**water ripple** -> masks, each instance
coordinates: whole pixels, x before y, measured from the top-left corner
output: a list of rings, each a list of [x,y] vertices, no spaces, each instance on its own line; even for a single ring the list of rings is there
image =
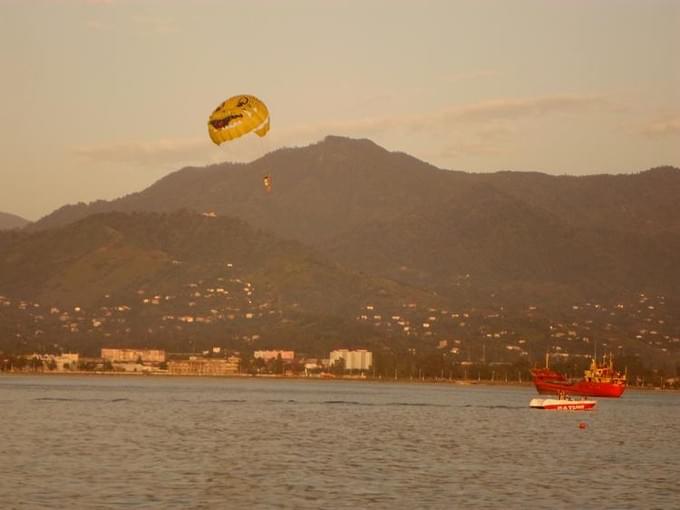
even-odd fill
[[[173,378],[53,378],[9,377],[0,379],[0,425],[5,441],[0,441],[0,499],[3,508],[146,508],[150,509],[221,508],[433,508],[587,508],[595,503],[602,508],[676,508],[680,497],[680,458],[672,447],[680,442],[680,399],[678,395],[628,393],[621,400],[600,400],[597,413],[562,413],[531,410],[527,404],[534,395],[530,388],[475,387],[386,384],[335,381],[316,382]]]

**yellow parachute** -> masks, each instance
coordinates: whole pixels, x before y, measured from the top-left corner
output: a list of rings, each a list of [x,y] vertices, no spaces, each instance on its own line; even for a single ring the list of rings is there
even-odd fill
[[[218,145],[242,136],[252,131],[261,137],[266,135],[270,127],[269,111],[265,104],[255,96],[249,95],[239,95],[227,99],[216,108],[208,120],[208,129],[209,135],[213,142]]]

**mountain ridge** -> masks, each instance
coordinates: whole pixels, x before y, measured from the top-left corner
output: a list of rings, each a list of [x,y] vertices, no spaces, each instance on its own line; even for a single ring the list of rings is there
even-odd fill
[[[680,296],[680,214],[674,204],[680,193],[680,170],[665,166],[633,175],[555,176],[533,172],[481,174],[442,170],[403,153],[390,152],[370,141],[330,137],[308,147],[280,149],[248,164],[224,163],[199,168],[185,167],[143,190],[116,200],[66,206],[22,230],[0,233],[0,335],[38,346],[42,335],[69,339],[74,348],[92,348],[105,342],[121,345],[157,345],[176,351],[192,346],[227,345],[238,350],[284,346],[320,355],[326,348],[348,346],[373,348],[390,358],[411,348],[440,360],[439,349],[446,345],[452,361],[488,355],[502,361],[542,360],[547,350],[559,349],[582,356],[592,353],[592,341],[600,347],[666,364],[677,358],[680,341],[680,321],[672,312]],[[230,276],[222,272],[236,246],[241,254]],[[262,175],[272,175],[273,189],[269,194],[262,186]],[[88,316],[64,312],[64,306],[88,310]],[[238,297],[231,305],[218,288]],[[127,317],[125,324],[113,320],[122,314]],[[60,310],[46,315],[45,305]],[[222,308],[208,305],[221,298]]]
[[[201,346],[225,340],[242,348],[247,344],[239,338],[255,335],[270,347],[287,339],[315,350],[314,337],[324,338],[329,347],[334,342],[360,342],[377,336],[365,327],[355,324],[354,318],[362,302],[405,301],[416,299],[421,302],[435,303],[439,300],[431,293],[349,271],[296,241],[279,239],[267,232],[254,229],[238,218],[213,217],[186,211],[169,213],[127,213],[115,212],[92,215],[66,226],[32,232],[13,231],[0,235],[0,298],[33,304],[19,309],[36,309],[39,315],[20,327],[33,328],[36,321],[46,322],[46,310],[77,310],[79,314],[89,313],[86,323],[66,322],[75,328],[70,344],[89,352],[107,339],[98,325],[94,327],[87,322],[107,324],[112,310],[122,306],[129,317],[125,328],[110,327],[116,342],[126,341],[139,345],[142,336],[165,346],[164,334],[180,343],[197,334],[181,322],[184,332],[163,328],[165,321],[176,322],[178,317],[200,317]],[[145,300],[159,301],[151,307]]]
[[[18,229],[22,228],[31,223],[30,221],[20,216],[13,214],[5,212],[0,212],[0,230]]]
[[[463,301],[470,299],[470,293],[460,294],[460,279],[471,274],[476,286],[473,293],[482,295],[501,291],[509,299],[553,299],[551,292],[526,293],[527,285],[544,289],[554,285],[569,289],[568,295],[575,299],[595,294],[606,297],[631,289],[670,294],[680,289],[680,275],[668,267],[678,262],[680,218],[674,203],[680,194],[680,170],[664,166],[631,175],[555,176],[533,172],[503,172],[480,174],[443,170],[405,154],[388,151],[369,140],[330,136],[308,147],[279,149],[250,163],[223,163],[202,168],[186,167],[167,176],[142,191],[111,201],[67,206],[28,227],[33,230],[58,225],[93,213],[113,210],[167,212],[180,208],[241,218],[249,224],[312,247],[345,266],[406,284],[431,289]],[[267,194],[261,184],[262,175],[272,175],[273,191]]]

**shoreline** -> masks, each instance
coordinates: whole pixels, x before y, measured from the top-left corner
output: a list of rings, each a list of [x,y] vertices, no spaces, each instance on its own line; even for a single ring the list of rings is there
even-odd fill
[[[390,384],[411,384],[415,385],[422,384],[460,386],[485,386],[529,388],[533,388],[533,382],[477,380],[468,379],[450,380],[426,379],[422,380],[414,379],[405,379],[362,377],[341,377],[296,376],[240,374],[210,375],[201,375],[131,372],[107,372],[71,371],[69,372],[0,372],[0,379],[4,376],[11,377],[43,376],[48,377],[58,376],[69,377],[79,376],[94,377],[108,376],[115,377],[151,377],[203,379],[207,378],[218,379],[283,380],[295,381],[354,382],[364,382]],[[680,393],[680,389],[655,387],[626,386],[627,391]]]
[[[327,377],[319,376],[260,374],[245,374],[241,373],[227,374],[208,374],[204,375],[190,374],[174,374],[159,372],[134,372],[100,371],[74,371],[14,371],[0,372],[0,376],[106,376],[155,377],[209,378],[226,379],[230,378],[235,379],[290,380],[354,381],[377,382],[391,382],[421,384],[426,383],[470,385],[477,385],[481,384],[511,386],[521,386],[532,385],[532,381],[500,381],[469,379],[451,379],[383,378],[378,377],[342,376]]]

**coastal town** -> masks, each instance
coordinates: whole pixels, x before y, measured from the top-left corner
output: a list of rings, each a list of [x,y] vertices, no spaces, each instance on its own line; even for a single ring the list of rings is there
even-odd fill
[[[0,360],[0,371],[6,372],[35,373],[86,373],[109,374],[201,376],[271,375],[282,376],[333,377],[338,376],[366,378],[373,367],[373,353],[363,349],[357,350],[341,349],[330,352],[328,358],[311,358],[296,356],[294,351],[280,350],[254,351],[248,359],[237,353],[223,352],[219,346],[198,355],[186,355],[155,349],[103,348],[99,357],[82,357],[78,353],[44,354],[35,353],[16,357],[5,357]]]
[[[416,301],[399,303],[376,300],[356,304],[353,323],[382,340],[378,343],[344,339],[342,334],[301,350],[295,340],[277,339],[271,332],[292,323],[300,307],[285,306],[253,282],[238,275],[237,269],[227,262],[225,275],[212,280],[189,281],[181,287],[182,292],[167,295],[158,289],[140,288],[128,295],[102,295],[95,304],[50,305],[0,295],[0,312],[7,326],[0,334],[11,348],[0,354],[0,368],[4,371],[70,371],[212,375],[244,374],[321,376],[321,374],[406,379],[471,379],[527,381],[531,367],[543,362],[546,354],[567,373],[579,374],[597,352],[610,352],[633,384],[673,384],[678,376],[677,367],[662,372],[639,361],[641,353],[661,360],[680,351],[680,322],[665,297],[642,293],[610,303],[592,301],[576,302],[565,310],[547,310],[541,305],[481,307],[462,306],[454,309]],[[351,363],[340,369],[331,353],[341,349],[372,351],[371,363],[354,368]],[[105,354],[112,349],[137,353],[131,360]],[[281,353],[281,358],[261,353]]]

